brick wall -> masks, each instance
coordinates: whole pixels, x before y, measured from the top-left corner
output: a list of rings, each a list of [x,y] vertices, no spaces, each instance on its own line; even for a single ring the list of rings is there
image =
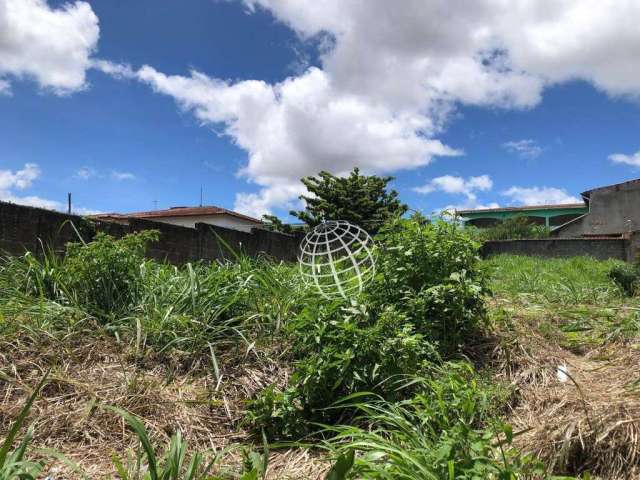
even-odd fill
[[[79,241],[79,233],[86,242],[90,240],[96,232],[104,232],[117,237],[133,232],[154,229],[160,231],[160,240],[149,247],[147,256],[177,264],[200,260],[213,260],[233,257],[226,245],[236,252],[242,252],[250,256],[267,255],[277,260],[292,261],[296,260],[300,237],[257,229],[249,233],[206,224],[196,224],[196,229],[145,220],[133,219],[126,225],[109,222],[89,222],[82,217],[36,208],[0,202],[0,250],[7,253],[19,255],[27,251],[40,252],[42,243],[63,253],[66,243]]]

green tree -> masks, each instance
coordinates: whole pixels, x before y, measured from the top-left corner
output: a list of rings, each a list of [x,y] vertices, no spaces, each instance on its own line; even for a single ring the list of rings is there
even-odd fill
[[[387,191],[387,185],[394,177],[386,177],[361,175],[357,167],[346,177],[337,177],[326,171],[322,171],[316,176],[305,177],[301,180],[312,196],[301,195],[299,198],[307,203],[304,211],[290,211],[291,215],[296,217],[309,226],[314,227],[324,220],[346,220],[375,233],[388,219],[406,212],[408,207],[398,200],[398,193],[394,190]]]
[[[265,224],[265,226],[268,230],[278,232],[290,234],[293,233],[293,229],[291,225],[283,223],[277,216],[266,214],[262,216],[262,219]]]

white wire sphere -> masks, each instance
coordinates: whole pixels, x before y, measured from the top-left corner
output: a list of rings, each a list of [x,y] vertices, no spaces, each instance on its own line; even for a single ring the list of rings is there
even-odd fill
[[[317,226],[305,236],[300,245],[299,265],[302,278],[305,284],[316,288],[322,296],[329,300],[339,298],[347,299],[361,292],[375,274],[374,242],[368,233],[360,227],[343,220],[325,222]]]

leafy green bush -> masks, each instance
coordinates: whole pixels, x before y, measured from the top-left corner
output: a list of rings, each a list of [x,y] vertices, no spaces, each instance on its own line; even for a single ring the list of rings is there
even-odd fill
[[[466,337],[473,334],[485,313],[483,297],[486,292],[486,284],[483,272],[479,267],[478,243],[471,239],[467,233],[455,224],[442,221],[428,223],[415,219],[404,220],[400,219],[386,226],[376,238],[381,250],[377,264],[378,275],[368,291],[368,299],[375,307],[393,304],[398,311],[405,313],[418,332],[424,335],[428,340],[437,344],[441,353],[446,356],[455,353]]]
[[[484,313],[483,295],[485,290],[483,277],[478,268],[477,245],[458,226],[442,222],[428,224],[418,219],[404,220],[399,219],[381,231],[378,238],[380,249],[377,274],[371,286],[356,301],[331,303],[318,299],[308,299],[306,308],[285,326],[295,370],[284,393],[268,388],[250,404],[247,418],[256,430],[264,429],[271,438],[299,437],[310,430],[309,422],[335,423],[344,412],[328,408],[336,399],[361,391],[371,391],[391,401],[408,394],[409,390],[399,391],[395,385],[402,376],[420,374],[439,361],[441,355],[450,356],[456,353],[466,338],[474,332]]]
[[[439,355],[423,335],[416,333],[405,315],[396,311],[391,305],[377,317],[372,317],[364,305],[356,304],[349,306],[334,303],[307,308],[288,327],[295,351],[295,371],[290,381],[290,386],[283,392],[276,392],[272,386],[264,391],[250,405],[248,420],[257,429],[264,429],[269,438],[298,438],[309,432],[310,426],[307,422],[336,422],[342,413],[338,410],[326,409],[338,398],[359,391],[373,391],[387,398],[396,398],[398,393],[396,384],[401,376],[415,374],[424,370],[430,361],[435,361]]]
[[[609,272],[609,278],[628,296],[632,296],[637,292],[640,285],[640,267],[636,264],[631,264],[626,263],[615,265]]]
[[[157,240],[159,235],[157,231],[150,230],[128,235],[118,239],[99,232],[90,243],[84,244],[76,243],[68,245],[63,266],[68,292],[74,297],[71,301],[83,306],[88,312],[102,319],[112,318],[128,312],[140,297],[142,288],[142,277],[139,270],[145,261],[144,256],[148,242]]]

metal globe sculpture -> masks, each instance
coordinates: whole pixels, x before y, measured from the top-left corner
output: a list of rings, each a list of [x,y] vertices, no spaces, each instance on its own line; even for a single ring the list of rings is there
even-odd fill
[[[300,245],[299,265],[302,278],[306,285],[315,287],[322,296],[329,300],[339,298],[347,299],[361,292],[366,284],[372,279],[375,273],[375,262],[373,254],[374,241],[365,230],[346,221],[339,220],[335,221],[327,221],[317,226],[305,236]]]

